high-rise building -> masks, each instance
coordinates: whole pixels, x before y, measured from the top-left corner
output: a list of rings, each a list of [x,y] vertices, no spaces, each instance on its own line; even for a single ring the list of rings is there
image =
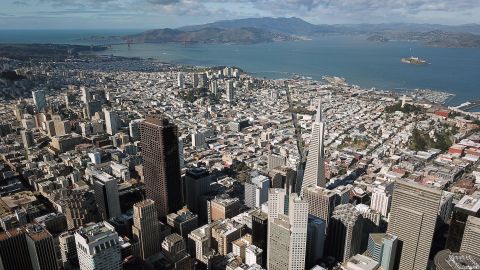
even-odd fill
[[[245,205],[251,208],[260,208],[262,204],[268,200],[268,190],[270,186],[270,180],[268,177],[261,175],[254,175],[250,180],[246,182],[244,186],[245,192]]]
[[[207,169],[203,168],[193,168],[187,170],[185,176],[185,181],[186,204],[188,209],[194,213],[199,214],[200,208],[200,197],[206,193],[210,192],[210,188],[212,183],[212,178]]]
[[[221,223],[221,221],[216,221],[211,223],[210,223],[196,229],[189,234],[189,245],[190,252],[194,258],[195,258],[200,262],[208,266],[211,258],[216,254],[212,250],[212,228],[217,225]]]
[[[252,244],[261,249],[262,251],[262,263],[260,264],[262,267],[266,267],[267,259],[267,248],[268,226],[268,216],[265,212],[258,211],[252,214]]]
[[[335,258],[339,261],[344,262],[361,251],[363,222],[361,214],[356,209],[354,205],[350,204],[343,204],[336,207],[331,218],[329,223],[325,249],[327,255]]]
[[[117,217],[121,215],[120,203],[118,189],[117,179],[110,175],[104,172],[98,170],[94,172],[93,177],[95,196],[96,201],[98,210],[101,216],[104,220],[108,220],[111,218]]]
[[[113,135],[117,133],[119,129],[119,117],[117,112],[105,109],[104,112],[105,116],[106,132],[111,135]]]
[[[205,134],[204,132],[200,131],[195,131],[191,134],[192,146],[196,149],[202,149],[206,147]]]
[[[295,190],[296,182],[296,174],[295,170],[285,166],[281,166],[276,168],[269,171],[268,174],[271,179],[271,184],[272,188],[282,188],[286,189],[288,194],[296,192]]]
[[[136,119],[129,122],[129,134],[131,139],[135,142],[140,140],[140,123],[145,119]]]
[[[469,216],[480,217],[480,192],[476,192],[471,195],[467,195],[463,196],[461,200],[454,207],[447,240],[446,248],[454,252],[459,252],[462,241],[467,220]]]
[[[216,196],[215,198],[208,202],[207,206],[209,211],[209,220],[212,221],[227,219],[232,218],[240,213],[241,204],[239,198],[232,198],[227,195],[223,195],[221,196]]]
[[[30,260],[28,247],[27,244],[26,233],[24,228],[17,228],[4,232],[0,232],[0,269],[5,270],[32,270],[33,268]]]
[[[226,91],[227,101],[229,102],[233,102],[235,98],[235,90],[234,85],[232,80],[228,80],[227,83],[226,87]]]
[[[480,255],[480,218],[469,216],[466,223],[465,229],[461,246],[460,251],[463,252],[475,255]]]
[[[286,164],[286,157],[284,156],[273,154],[269,154],[268,157],[267,169],[270,170],[274,169],[278,167],[285,166]]]
[[[398,239],[396,236],[388,234],[382,233],[377,233],[375,234],[371,234],[369,235],[367,251],[366,251],[365,255],[380,263],[382,269],[387,270],[393,270],[395,263],[395,258],[397,253]]]
[[[44,111],[45,111],[47,105],[46,102],[45,91],[43,90],[38,90],[36,91],[32,91],[32,95],[35,107],[36,107],[37,111],[37,112]]]
[[[224,256],[231,252],[232,252],[232,242],[243,236],[242,235],[243,229],[243,225],[234,221],[227,220],[222,220],[219,224],[212,226],[212,238],[213,244],[216,248],[219,254]]]
[[[392,195],[394,186],[393,182],[383,182],[382,184],[375,186],[375,187],[372,193],[371,202],[371,208],[382,214],[382,216],[387,217],[390,211]]]
[[[31,225],[26,227],[26,235],[27,245],[29,252],[33,270],[54,270],[58,269],[53,237],[47,230],[42,227],[38,225]]]
[[[97,100],[93,100],[95,101],[90,101],[86,103],[85,108],[85,114],[86,118],[92,119],[91,118],[96,115],[94,114],[101,111],[102,105],[101,101]]]
[[[93,270],[97,269],[108,270],[122,270],[122,262],[119,239],[118,235],[115,231],[113,226],[106,222],[93,224],[80,228],[75,234],[75,238],[80,268],[82,270]]]
[[[34,144],[34,140],[33,131],[31,130],[22,130],[21,133],[22,141],[25,148],[29,148],[33,146]]]
[[[185,85],[185,77],[183,73],[179,72],[177,75],[177,85],[178,87],[183,89]]]
[[[401,180],[397,180],[395,184],[390,219],[387,232],[397,236],[401,247],[401,251],[399,269],[405,270],[426,269],[428,262],[430,250],[437,220],[437,215],[442,194],[441,191],[414,183]]]
[[[209,91],[215,96],[219,95],[218,94],[218,81],[214,80],[215,81],[211,81],[209,87]]]
[[[325,187],[326,185],[325,175],[324,144],[325,122],[322,111],[321,101],[319,101],[316,115],[315,120],[312,125],[312,130],[310,139],[309,150],[302,185],[302,192],[306,187],[313,186]]]
[[[328,228],[331,217],[336,206],[340,204],[339,196],[334,191],[326,189],[321,187],[315,186],[309,186],[304,191],[304,199],[308,202],[309,208],[309,214],[313,216],[317,217],[325,221],[326,228]]]
[[[175,213],[170,213],[167,217],[167,224],[172,227],[174,232],[186,238],[190,232],[198,227],[198,215],[189,211],[189,210],[184,208]]]
[[[63,268],[68,269],[76,268],[77,265],[78,267],[78,260],[75,240],[75,236],[73,231],[66,231],[58,236],[60,248],[60,257]]]
[[[325,240],[326,234],[325,235],[326,229],[326,225],[325,221],[315,216],[309,215],[308,220],[307,233],[306,256],[306,265],[307,269],[310,269],[316,265],[319,260],[323,257]]]
[[[308,210],[308,203],[300,198],[297,194],[293,193],[287,197],[285,192],[277,189],[272,189],[269,193],[269,202],[268,249],[267,268],[272,270],[281,269],[296,270],[305,269],[305,262],[307,238]],[[288,212],[285,211],[285,201],[288,200]],[[270,218],[270,211],[274,212],[271,219]],[[271,200],[275,202],[270,205]]]
[[[183,203],[182,196],[181,180],[179,156],[178,143],[178,131],[177,126],[169,122],[166,118],[159,116],[149,116],[141,123],[140,127],[143,162],[143,169],[146,194],[147,198],[152,199],[155,203],[159,218],[164,218],[168,213],[177,211],[182,208]]]
[[[149,199],[136,203],[133,208],[133,221],[134,223],[132,227],[133,235],[133,239],[135,242],[136,248],[135,248],[137,255],[143,259],[147,258],[161,250],[161,241],[160,236],[161,226],[155,206],[154,202]]]

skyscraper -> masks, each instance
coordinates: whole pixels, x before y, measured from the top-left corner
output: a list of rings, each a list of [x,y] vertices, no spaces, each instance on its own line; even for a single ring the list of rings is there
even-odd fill
[[[143,161],[144,179],[147,198],[152,199],[155,203],[158,215],[161,218],[165,217],[168,213],[178,211],[182,206],[182,197],[180,168],[178,142],[178,133],[177,126],[169,122],[169,120],[161,116],[153,116],[147,116],[140,126],[141,141]]]
[[[235,97],[235,89],[232,80],[228,80],[227,83],[226,87],[226,91],[227,101],[229,102],[233,102]]]
[[[185,77],[183,73],[179,72],[177,75],[177,86],[180,88],[184,88],[185,81]]]
[[[57,270],[57,259],[55,254],[54,241],[52,236],[47,230],[42,227],[38,225],[31,225],[26,228],[27,234],[26,241],[30,256],[31,263],[34,270]]]
[[[475,255],[480,255],[480,218],[469,216],[467,220],[465,229],[461,246],[460,251]]]
[[[361,251],[362,233],[363,222],[361,214],[356,209],[354,205],[350,204],[344,204],[336,207],[331,218],[330,223],[328,227],[326,251],[327,255],[334,257],[339,261],[344,262],[354,255]]]
[[[480,192],[476,192],[471,195],[467,195],[463,196],[461,200],[455,205],[450,225],[449,230],[446,247],[450,250],[454,252],[459,252],[462,241],[467,220],[469,216],[480,217]]]
[[[331,190],[330,190],[316,186],[309,186],[304,191],[304,199],[308,202],[309,208],[309,214],[319,218],[325,221],[327,228],[331,217],[336,206],[340,204],[340,199],[337,193]]]
[[[80,268],[82,270],[93,270],[97,269],[108,270],[118,270],[122,269],[122,260],[118,235],[115,231],[113,226],[106,222],[93,224],[80,228],[75,234],[75,238]]]
[[[389,182],[384,182],[381,184],[376,186],[373,191],[372,193],[371,202],[371,207],[372,209],[377,211],[383,215],[381,216],[387,217],[390,210],[393,190],[393,183]]]
[[[302,185],[302,195],[305,188],[311,186],[316,186],[325,187],[326,185],[325,177],[324,158],[324,141],[325,123],[322,112],[321,101],[319,101],[315,121],[312,125],[312,130],[310,140],[309,150]]]
[[[161,250],[160,240],[160,232],[161,228],[154,202],[149,199],[136,203],[133,208],[133,221],[134,223],[132,227],[133,235],[133,239],[136,243],[136,248],[135,248],[137,255],[143,259],[145,259],[158,252]]]
[[[26,147],[27,149],[34,145],[34,140],[33,131],[31,130],[23,130],[19,133],[21,133],[22,141],[25,149]]]
[[[44,111],[45,111],[46,107],[47,103],[46,105],[45,91],[43,90],[38,90],[36,91],[32,91],[32,95],[34,103],[37,109],[37,112]]]
[[[437,218],[437,214],[440,202],[442,196],[442,192],[422,185],[401,180],[397,180],[394,189],[390,221],[387,232],[398,237],[401,251],[399,269],[406,270],[427,269],[428,260]]]
[[[308,220],[307,235],[306,258],[306,262],[307,270],[315,266],[319,260],[323,257],[325,240],[326,234],[326,225],[325,221],[315,216],[309,215]]]
[[[245,184],[245,205],[251,208],[260,208],[262,204],[268,200],[268,190],[270,186],[270,180],[268,177],[261,175],[256,175],[249,180]]]
[[[396,236],[388,234],[380,233],[370,234],[368,241],[368,246],[367,250],[365,254],[376,261],[380,263],[381,267],[385,270],[393,270],[395,262],[395,258],[397,253],[398,239]]]
[[[204,195],[210,191],[210,185],[212,182],[211,177],[207,169],[203,168],[193,168],[186,171],[185,175],[186,197],[186,204],[189,210],[199,215],[200,196]]]
[[[268,215],[260,211],[252,214],[252,244],[261,249],[262,249],[262,267],[265,267],[267,262],[267,248],[268,226]]]
[[[101,216],[104,220],[108,220],[111,218],[120,216],[121,214],[120,204],[119,197],[117,180],[112,176],[104,172],[99,171],[95,171],[93,175],[95,196],[96,201],[98,210]]]
[[[105,116],[106,132],[111,135],[112,135],[116,134],[119,129],[119,119],[118,115],[115,111],[105,110],[104,111]]]
[[[0,232],[0,269],[17,270],[28,270],[33,269],[31,262],[29,258],[29,252],[26,240],[25,228],[17,228],[4,232]]]
[[[293,193],[287,197],[285,190],[275,189],[271,189],[269,193],[269,199],[268,252],[268,269],[283,269],[294,270],[305,269],[306,244],[307,238],[308,208],[308,203],[300,198],[297,194]],[[285,203],[288,199],[288,213]]]

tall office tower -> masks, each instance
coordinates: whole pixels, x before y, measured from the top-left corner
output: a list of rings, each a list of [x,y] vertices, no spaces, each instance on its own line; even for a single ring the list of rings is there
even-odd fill
[[[462,241],[467,220],[469,216],[480,217],[480,192],[476,192],[471,195],[467,195],[463,196],[461,200],[455,205],[450,225],[449,230],[446,246],[446,248],[454,252],[459,252]]]
[[[226,91],[227,101],[230,102],[234,101],[235,97],[235,89],[232,80],[228,80],[227,83],[226,87]]]
[[[95,198],[96,198],[97,208],[103,220],[108,220],[111,218],[117,217],[121,215],[120,202],[119,197],[117,180],[112,176],[104,172],[96,171],[93,175]]]
[[[272,188],[285,188],[288,194],[296,192],[295,190],[296,182],[296,172],[292,169],[288,167],[284,166],[280,167],[278,167],[274,169],[270,170],[268,174],[271,179],[271,184]]]
[[[195,131],[191,134],[192,146],[196,149],[202,149],[206,147],[205,135],[204,132],[200,131]]]
[[[321,102],[319,100],[315,121],[312,125],[312,130],[310,140],[309,150],[302,185],[302,195],[303,191],[306,187],[313,186],[325,187],[326,186],[324,162],[324,144],[325,122],[322,111]]]
[[[198,73],[194,73],[193,76],[192,83],[193,81],[193,87],[195,88],[199,87],[199,84],[200,78]]]
[[[369,257],[378,262],[379,262],[383,270],[393,270],[395,262],[395,258],[397,253],[398,239],[396,236],[388,234],[382,233],[378,233],[376,234],[371,234],[369,235],[367,252],[366,250],[365,254]]]
[[[140,123],[145,119],[136,119],[129,122],[129,134],[131,139],[135,142],[140,140]]]
[[[326,234],[325,235],[326,229],[326,225],[325,221],[315,216],[309,215],[308,220],[307,233],[306,256],[306,269],[310,269],[316,265],[319,260],[323,257],[325,240]]]
[[[49,121],[44,122],[44,129],[47,133],[49,137],[52,137],[56,135],[55,126],[55,122],[53,120],[49,120]]]
[[[326,224],[326,228],[328,228],[330,221],[332,215],[336,206],[340,204],[339,196],[334,191],[326,189],[321,187],[316,186],[307,187],[304,191],[304,199],[308,202],[309,208],[309,214],[324,220]]]
[[[134,223],[132,227],[133,235],[133,240],[135,241],[138,248],[136,248],[138,254],[137,255],[143,259],[145,259],[158,252],[161,250],[160,241],[161,243],[160,235],[161,227],[160,222],[158,219],[158,215],[156,210],[154,201],[149,199],[136,203],[133,208],[133,221]]]
[[[177,211],[182,208],[182,194],[178,142],[178,131],[177,126],[171,123],[165,118],[161,116],[153,116],[147,116],[140,126],[144,179],[147,198],[152,199],[155,203],[159,218],[164,218],[168,213]]]
[[[186,203],[188,209],[194,213],[199,214],[200,208],[200,197],[210,191],[210,186],[212,183],[212,178],[207,169],[203,168],[193,168],[187,170],[185,176]]]
[[[186,238],[190,232],[198,227],[198,215],[191,212],[187,209],[184,208],[175,213],[170,213],[167,217],[167,224],[173,228],[174,232]]]
[[[80,86],[81,94],[81,100],[83,103],[87,103],[91,100],[91,96],[89,91],[85,88],[87,87],[82,86],[81,88]]]
[[[251,208],[260,208],[262,204],[268,200],[268,192],[270,185],[270,180],[268,177],[261,175],[256,175],[246,182],[244,186],[245,192],[245,205]]]
[[[266,268],[267,258],[267,247],[268,225],[268,216],[265,212],[258,211],[252,214],[252,244],[261,249],[262,249],[262,262],[261,266]]]
[[[392,195],[394,186],[393,182],[383,182],[382,184],[375,186],[375,187],[372,193],[371,201],[371,205],[370,205],[372,209],[382,214],[382,216],[387,217],[390,211]]]
[[[37,110],[37,112],[44,111],[45,111],[47,105],[46,102],[45,91],[43,90],[39,90],[35,91],[32,91],[32,95],[34,104]]]
[[[78,260],[76,248],[74,232],[72,231],[66,231],[58,236],[58,239],[60,247],[60,257],[62,265],[62,267],[66,269],[70,269],[74,268],[79,265],[78,264]]]
[[[55,130],[56,136],[62,136],[70,133],[71,131],[71,126],[70,121],[65,120],[65,121],[60,120],[58,121],[54,121]]]
[[[185,85],[185,77],[183,73],[179,72],[177,75],[177,85],[178,87],[183,89]]]
[[[169,254],[170,254],[174,255],[186,250],[186,246],[184,238],[178,234],[174,233],[175,234],[168,235],[164,240],[162,243],[162,250]]]
[[[25,148],[29,148],[33,146],[34,144],[34,140],[33,131],[31,130],[23,130],[19,133],[21,133],[22,140],[24,147]]]
[[[188,246],[193,257],[204,264],[208,265],[210,260],[214,254],[211,249],[212,249],[212,228],[217,225],[221,223],[221,221],[216,221],[211,223],[210,223],[196,229],[189,234],[188,239],[189,237],[189,242]]]
[[[361,251],[362,237],[361,239],[363,223],[361,214],[357,211],[354,205],[350,204],[344,204],[336,207],[333,213],[333,215],[328,226],[327,241],[326,239],[327,246],[325,247],[326,255],[334,257],[339,261],[344,262],[354,255]]]
[[[273,154],[269,154],[268,156],[268,160],[267,169],[270,170],[274,169],[278,167],[281,167],[286,165],[286,157],[284,156]]]
[[[213,221],[232,218],[240,213],[241,204],[239,198],[232,198],[225,194],[220,196],[217,196],[213,199],[207,203],[208,213],[209,217],[209,221]]]
[[[242,237],[243,224],[233,221],[228,220],[224,220],[218,224],[212,227],[212,238],[213,246],[215,246],[219,254],[224,256],[231,252],[232,252],[232,242]]]
[[[93,100],[95,101],[90,101],[85,104],[85,117],[91,119],[94,115],[95,117],[95,113],[100,112],[102,108],[102,104],[101,101],[97,100]]]
[[[183,169],[185,168],[184,148],[184,144],[183,139],[181,136],[178,140],[179,158],[180,168]]]
[[[280,269],[296,270],[305,269],[305,262],[307,238],[308,210],[308,203],[300,198],[295,192],[287,198],[289,200],[288,205],[288,213],[284,213],[284,206],[281,205],[282,199],[278,197],[272,206],[277,206],[276,212],[277,218],[269,218],[268,259],[268,268],[273,270]],[[275,196],[282,196],[281,192],[277,193],[275,189],[269,193],[269,198],[275,199]],[[272,210],[269,204],[269,213]],[[283,201],[286,199],[284,195]]]
[[[33,268],[30,260],[28,247],[27,244],[26,233],[24,228],[17,228],[4,232],[0,232],[0,269],[5,270],[32,270]]]
[[[475,255],[480,255],[480,218],[472,217],[474,216],[469,216],[467,220],[465,229],[461,246],[460,251]]]
[[[93,224],[80,228],[75,234],[75,238],[80,268],[82,270],[93,270],[97,269],[108,270],[122,270],[122,261],[119,240],[119,238],[113,226],[106,222],[101,223]]]
[[[395,184],[390,219],[387,232],[397,236],[402,246],[399,269],[405,270],[422,269],[427,269],[429,255],[436,224],[439,205],[442,195],[441,191],[426,187],[418,184],[400,180],[397,180]]]
[[[119,117],[117,112],[108,110],[105,109],[104,112],[105,116],[106,132],[111,135],[113,135],[117,133],[119,129]]]
[[[38,225],[31,225],[26,228],[27,233],[26,238],[27,246],[29,251],[31,263],[34,270],[54,270],[58,269],[56,255],[55,251],[53,238],[51,234],[44,228]]]
[[[67,219],[67,223],[68,229],[75,229],[88,223],[98,221],[98,211],[97,207],[94,193],[87,188],[83,187],[84,188],[77,188],[67,192],[63,196],[60,203]]]
[[[215,81],[211,81],[209,87],[209,91],[215,96],[219,95],[218,94],[218,81],[214,80]]]

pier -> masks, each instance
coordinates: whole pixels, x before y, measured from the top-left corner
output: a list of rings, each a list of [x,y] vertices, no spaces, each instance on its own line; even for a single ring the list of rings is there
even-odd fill
[[[480,107],[480,100],[478,100],[474,101],[466,102],[462,104],[457,107],[456,108],[463,111],[468,111],[475,108]]]

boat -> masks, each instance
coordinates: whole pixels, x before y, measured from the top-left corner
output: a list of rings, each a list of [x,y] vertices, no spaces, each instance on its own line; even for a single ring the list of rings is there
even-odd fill
[[[409,64],[420,65],[424,65],[429,63],[425,60],[418,58],[420,57],[415,57],[411,56],[413,57],[403,58],[402,57],[401,62]]]

